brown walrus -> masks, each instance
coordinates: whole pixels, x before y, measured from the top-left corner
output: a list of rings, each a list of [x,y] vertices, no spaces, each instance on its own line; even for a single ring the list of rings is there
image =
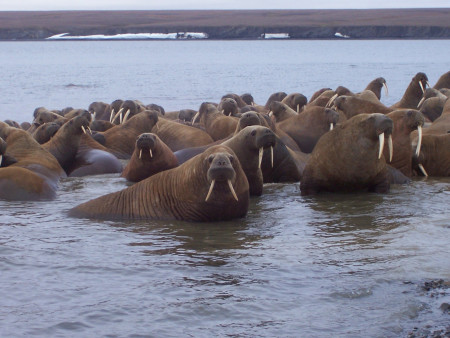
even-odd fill
[[[206,131],[211,137],[215,141],[219,140],[224,139],[233,134],[235,130],[238,123],[238,118],[222,115],[224,114],[220,113],[216,106],[207,102],[203,102],[200,106],[199,111],[193,119],[192,125],[196,122],[198,117],[200,124],[204,126]]]
[[[239,162],[231,149],[227,147],[219,145],[210,148],[178,167],[158,173],[121,191],[105,195],[77,206],[69,211],[70,216],[89,218],[112,219],[151,219],[197,221],[202,222],[228,220],[245,216],[248,210],[249,200],[249,191],[248,182]]]
[[[391,119],[381,114],[363,114],[351,118],[324,135],[317,143],[304,169],[300,187],[302,195],[312,195],[323,191],[338,192],[346,192],[366,190],[376,192],[387,192],[390,187],[390,180],[385,159],[383,155],[384,135],[392,135],[393,123]]]
[[[135,148],[130,160],[122,172],[121,176],[132,182],[138,182],[159,172],[173,168],[177,166],[178,162],[173,152],[157,135],[150,133],[144,133],[139,135],[136,141]]]
[[[30,200],[51,199],[56,197],[56,191],[58,187],[59,179],[67,176],[59,164],[56,158],[35,141],[31,135],[26,131],[9,126],[0,121],[0,136],[7,144],[7,151],[8,155],[14,158],[16,162],[4,168],[0,168],[0,198],[10,200]]]
[[[158,113],[155,111],[144,111],[130,118],[124,123],[111,128],[101,133],[94,135],[95,140],[105,139],[100,143],[110,150],[110,152],[120,159],[129,159],[133,153],[136,137],[145,132],[150,132],[158,120]]]
[[[375,114],[373,113],[387,114],[393,111],[393,109],[387,107],[380,102],[375,103],[356,96],[350,96],[344,95],[336,98],[334,102],[333,109],[340,113],[343,113],[347,119],[351,118],[356,115],[361,114]]]
[[[419,72],[412,79],[406,90],[403,95],[400,101],[399,101],[389,108],[396,109],[407,108],[416,109],[420,101],[425,90],[427,85],[429,85],[428,78],[425,73]]]
[[[424,134],[423,136],[421,148],[419,154],[414,154],[412,164],[414,173],[417,175],[429,176],[446,177],[450,176],[450,133],[437,135],[433,134]],[[418,140],[414,139],[411,146],[416,150],[417,146]]]

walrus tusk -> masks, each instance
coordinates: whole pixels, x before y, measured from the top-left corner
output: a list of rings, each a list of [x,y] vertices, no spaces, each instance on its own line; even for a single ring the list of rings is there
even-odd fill
[[[385,88],[385,93],[387,97],[388,95],[388,87],[386,83],[383,83],[383,87]]]
[[[119,118],[119,114],[120,116],[123,110],[123,108],[121,108],[115,115],[111,122],[112,123],[114,123],[117,118],[118,116]]]
[[[264,150],[262,146],[260,149],[259,147],[259,160],[258,158],[259,162],[257,163],[259,163],[258,168],[261,168],[261,165],[263,156],[263,152]]]
[[[154,157],[153,156],[152,151],[153,150],[149,149],[150,158]]]
[[[88,130],[91,135],[92,133],[92,131],[90,127],[88,126],[87,125],[87,130]]]
[[[299,113],[299,104],[297,104],[297,113]]]
[[[115,115],[114,113],[114,109],[112,109],[111,112],[110,116],[110,120],[109,120],[112,124],[112,120]]]
[[[84,126],[81,126],[81,128],[84,134],[86,134],[86,130]]]
[[[424,101],[425,99],[425,97],[422,97],[422,98],[419,102],[417,106],[417,108],[421,108],[420,107]]]
[[[215,180],[212,180],[208,193],[206,197],[205,202],[207,202],[210,197],[211,194],[215,184]]]
[[[92,122],[95,121],[97,113],[96,112],[95,110],[94,113],[91,115],[93,115],[92,118]]]
[[[273,146],[270,147],[271,153],[271,166],[273,169]]]
[[[388,138],[389,157],[389,161],[390,163],[392,162],[393,154],[393,144],[392,135],[390,134]]]
[[[330,123],[330,130],[329,128],[330,131],[333,130],[333,126],[334,128],[333,123]]]
[[[238,201],[238,198],[232,185],[231,180],[228,180],[228,185],[230,189],[232,194],[236,201]]]
[[[428,175],[425,169],[422,164],[418,164],[418,166],[421,171],[424,175],[424,176],[428,177]]]
[[[194,115],[191,125],[193,125],[194,124],[196,120],[199,115],[199,112],[198,112]]]
[[[334,94],[327,103],[325,107],[328,108],[330,107],[333,102],[334,104],[334,100],[338,97],[338,94]]]
[[[431,87],[428,81],[426,81],[426,85],[429,87]]]
[[[139,159],[143,158],[142,157],[142,149],[140,149],[139,155]]]
[[[423,94],[425,92],[424,87],[421,81],[419,81],[419,84],[421,88]]]
[[[270,118],[273,114],[273,111],[269,111],[268,115]]]
[[[130,109],[128,109],[124,117],[122,123],[121,121],[122,124],[125,123],[130,113]]]
[[[0,167],[2,162],[3,156],[4,155],[0,155]]]
[[[384,133],[380,133],[382,134],[379,134],[379,152],[378,159],[380,159],[383,152],[384,144]]]
[[[417,127],[418,133],[418,141],[415,154],[417,156],[419,156],[421,148],[422,138],[422,127],[420,126]]]

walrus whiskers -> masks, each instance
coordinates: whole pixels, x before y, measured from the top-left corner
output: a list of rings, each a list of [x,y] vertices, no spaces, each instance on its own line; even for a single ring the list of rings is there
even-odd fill
[[[228,185],[230,189],[232,194],[236,201],[238,201],[238,198],[232,185],[231,180],[228,180]]]
[[[418,166],[421,171],[424,175],[424,176],[428,177],[428,175],[425,169],[422,164],[418,164]]]
[[[382,134],[379,134],[379,150],[378,159],[380,159],[383,152],[384,146],[384,133],[380,133]]]
[[[205,202],[207,202],[210,197],[211,194],[215,184],[215,180],[212,180],[208,193],[205,199]]]
[[[422,127],[420,126],[417,127],[418,133],[418,141],[415,154],[417,156],[419,156],[421,148],[422,138]]]

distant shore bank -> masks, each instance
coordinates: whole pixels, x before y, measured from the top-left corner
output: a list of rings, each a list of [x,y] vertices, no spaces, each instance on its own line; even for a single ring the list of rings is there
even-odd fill
[[[157,40],[181,39],[242,40],[271,39],[450,39],[450,8],[439,9],[382,9],[360,10],[245,10],[139,11],[74,11],[0,12],[0,40],[6,41],[19,40],[140,40],[146,39]]]

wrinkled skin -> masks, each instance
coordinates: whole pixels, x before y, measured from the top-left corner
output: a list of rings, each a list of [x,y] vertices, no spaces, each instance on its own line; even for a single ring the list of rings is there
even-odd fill
[[[0,136],[7,144],[7,154],[17,161],[5,168],[0,168],[0,198],[8,200],[36,200],[51,199],[55,198],[60,177],[66,177],[65,173],[54,156],[44,149],[32,137],[29,133],[21,129],[13,128],[0,121]]]
[[[298,113],[302,111],[304,106],[307,104],[307,97],[300,93],[292,93],[288,95],[281,101],[293,110]]]
[[[395,109],[407,108],[416,109],[420,101],[428,83],[428,79],[426,74],[419,72],[413,77],[404,94],[400,101],[391,106],[390,108]]]
[[[224,139],[233,134],[235,130],[238,123],[238,118],[223,115],[217,108],[216,106],[206,102],[205,102],[200,105],[197,119],[198,119],[201,125],[203,125],[206,131],[211,137],[215,141]]]
[[[158,113],[154,111],[144,111],[130,118],[124,123],[111,128],[104,132],[98,133],[93,137],[97,140],[104,138],[104,141],[100,142],[103,145],[115,156],[120,159],[129,159],[134,151],[136,138],[142,133],[151,132],[158,119]]]
[[[130,160],[122,172],[121,176],[132,182],[138,182],[159,172],[173,168],[179,165],[175,156],[168,146],[161,141],[157,135],[150,133],[143,133],[137,138],[134,151]]]
[[[450,176],[450,133],[437,135],[433,134],[424,134],[423,136],[421,150],[418,156],[413,155],[412,165],[414,174],[418,176],[425,176],[424,172],[419,167],[420,163],[428,176],[442,177],[446,177]],[[412,148],[416,150],[417,142],[417,138],[414,138],[412,144]]]
[[[412,131],[417,130],[418,126],[423,127],[425,120],[423,116],[419,111],[411,109],[406,109],[402,110],[397,110],[387,115],[393,122],[394,126],[392,134],[393,148],[394,149],[393,154],[392,162],[389,162],[389,158],[388,139],[385,140],[384,155],[385,158],[391,166],[399,170],[407,177],[412,177],[411,159],[413,155],[413,151],[411,147],[411,139],[410,135]]]
[[[204,131],[198,128],[178,123],[161,117],[151,131],[151,132],[155,134],[174,152],[186,148],[201,146],[214,142],[210,135]]]
[[[200,222],[223,221],[246,216],[249,203],[249,191],[247,179],[241,167],[232,150],[224,146],[214,146],[180,166],[172,169],[161,172],[133,185],[127,189],[100,197],[82,204],[70,210],[68,215],[78,217],[104,219],[152,219],[194,221]],[[237,199],[233,195],[228,184],[228,179],[233,186]],[[214,179],[215,184],[209,197],[208,192]]]
[[[392,132],[393,126],[392,120],[381,114],[372,114],[368,115],[358,115],[346,121],[322,137],[317,144],[310,157],[303,172],[300,187],[302,195],[313,195],[324,191],[335,192],[369,191],[383,193],[389,191],[390,183],[386,162],[383,154],[379,160],[379,134],[384,133],[388,135]]]
[[[58,161],[62,168],[65,170],[66,174],[69,174],[69,170],[72,166],[78,151],[82,134],[85,133],[90,123],[90,113],[86,111],[86,114],[77,116],[71,119],[59,128],[52,138],[47,143],[43,144],[43,148],[50,152]]]
[[[372,114],[376,113],[383,114],[388,114],[394,110],[387,107],[380,102],[378,103],[371,102],[356,96],[345,96],[340,96],[335,99],[333,108],[340,113],[343,113],[347,119],[351,118],[356,115],[361,114]]]
[[[330,130],[331,125],[335,126],[338,121],[339,117],[338,113],[333,110],[321,107],[309,107],[299,114],[276,124],[278,128],[285,132],[294,139],[301,151],[305,153],[310,153],[319,139]]]

